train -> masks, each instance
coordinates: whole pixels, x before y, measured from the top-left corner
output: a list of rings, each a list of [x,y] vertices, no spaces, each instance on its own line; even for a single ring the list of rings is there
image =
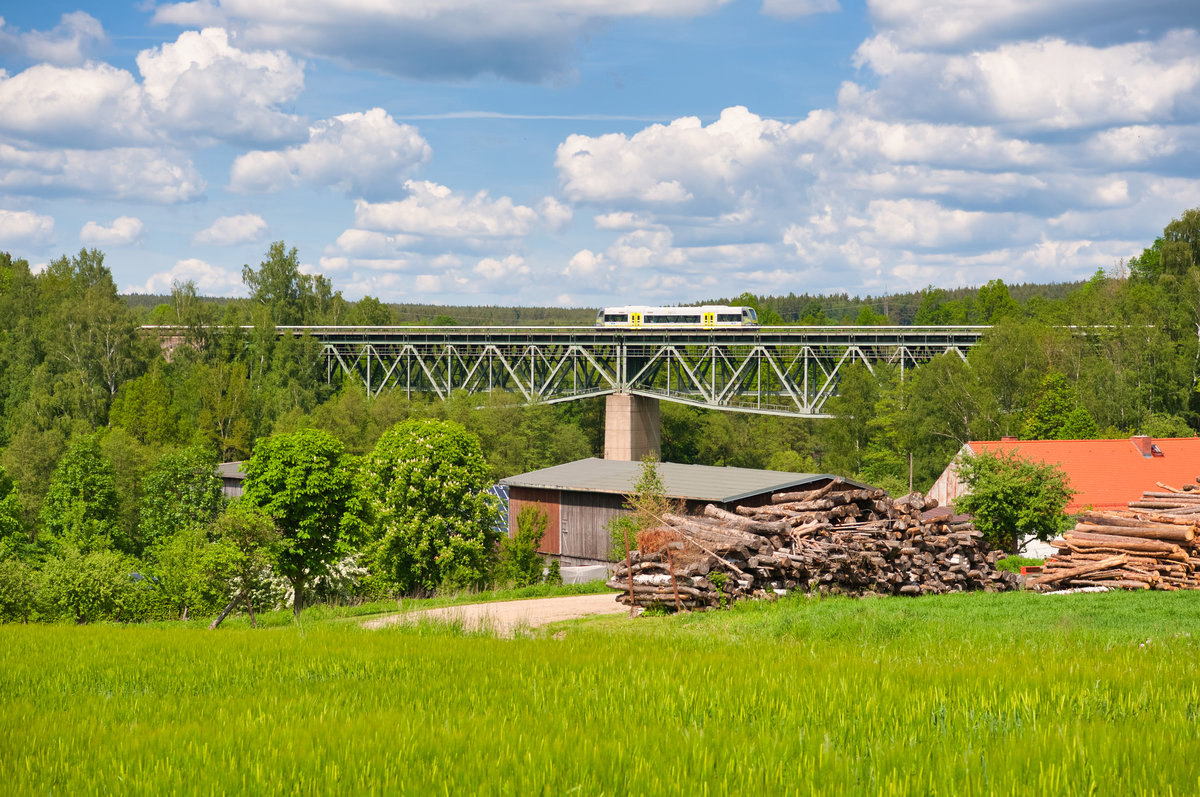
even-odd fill
[[[759,325],[755,308],[742,306],[706,305],[691,307],[635,306],[607,307],[600,310],[596,322],[596,327],[641,328],[715,328],[750,327]]]

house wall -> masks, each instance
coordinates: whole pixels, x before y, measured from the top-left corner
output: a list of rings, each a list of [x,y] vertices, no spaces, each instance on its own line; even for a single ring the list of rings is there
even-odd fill
[[[952,506],[955,499],[966,492],[965,483],[960,479],[955,465],[960,455],[973,453],[969,446],[964,445],[960,452],[951,461],[927,493],[927,497],[936,499],[939,506]]]

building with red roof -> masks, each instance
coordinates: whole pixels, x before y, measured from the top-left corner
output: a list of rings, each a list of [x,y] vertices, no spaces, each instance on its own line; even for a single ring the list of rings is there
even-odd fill
[[[1139,500],[1144,490],[1155,490],[1159,483],[1175,487],[1196,482],[1200,476],[1200,437],[1155,439],[1143,434],[1126,439],[1084,440],[1038,440],[1022,441],[1015,438],[1003,438],[997,441],[970,441],[958,453],[974,455],[984,452],[1013,452],[1028,460],[1057,465],[1066,473],[1076,494],[1066,509],[1071,514],[1089,507],[1100,509],[1126,509],[1129,502]],[[965,486],[958,478],[956,463],[952,461],[928,493],[942,505],[952,505],[955,498],[965,492]]]

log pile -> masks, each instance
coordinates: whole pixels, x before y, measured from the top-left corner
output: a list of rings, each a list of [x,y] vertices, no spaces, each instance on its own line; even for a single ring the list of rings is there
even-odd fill
[[[991,550],[971,524],[950,516],[922,517],[937,504],[917,492],[894,500],[879,488],[859,489],[836,480],[818,490],[777,493],[766,506],[738,506],[731,512],[709,504],[700,516],[665,513],[660,526],[641,533],[628,565],[621,561],[608,585],[624,591],[619,601],[644,607],[659,606],[669,610],[715,608],[746,597],[772,598],[792,590],[838,594],[914,595],[972,590],[1005,590],[1017,587],[1017,577],[993,568],[1001,554]]]
[[[1128,510],[1090,511],[1082,514],[1074,529],[1051,543],[1058,549],[1057,555],[1047,560],[1041,576],[1030,583],[1043,590],[1101,586],[1124,589],[1156,589],[1161,590],[1200,589],[1200,491],[1195,484],[1176,488],[1160,484],[1161,491],[1145,491],[1141,499],[1130,503]]]

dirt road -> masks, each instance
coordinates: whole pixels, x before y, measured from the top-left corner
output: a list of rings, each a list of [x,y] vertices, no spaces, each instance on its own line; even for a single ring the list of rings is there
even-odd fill
[[[628,608],[618,603],[614,594],[598,594],[463,605],[390,615],[363,622],[364,628],[380,628],[398,623],[417,622],[422,620],[459,621],[468,629],[493,629],[498,636],[511,636],[515,629],[526,627],[533,628],[559,621],[588,616],[627,612]]]

